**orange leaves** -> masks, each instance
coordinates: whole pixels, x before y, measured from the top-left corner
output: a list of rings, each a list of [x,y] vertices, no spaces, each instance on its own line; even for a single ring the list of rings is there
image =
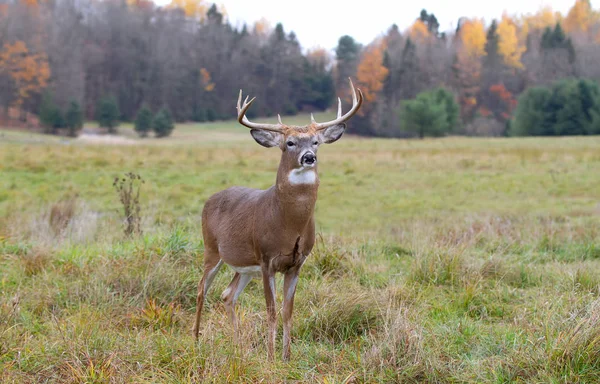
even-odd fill
[[[264,36],[268,35],[271,29],[271,25],[267,19],[263,17],[254,24],[254,26],[253,30],[256,35]]]
[[[361,59],[358,65],[356,77],[358,82],[358,86],[362,91],[366,101],[369,103],[375,100],[379,91],[383,88],[385,78],[387,77],[389,71],[383,64],[383,57],[385,46],[382,42],[376,42],[366,48],[362,55]]]
[[[0,74],[8,75],[14,83],[16,90],[16,100],[15,104],[19,106],[33,94],[41,92],[47,85],[50,75],[50,69],[46,55],[33,53],[29,51],[25,43],[20,40],[12,44],[5,44],[0,54]]]
[[[499,24],[497,29],[498,39],[498,52],[503,57],[504,63],[508,66],[513,68],[522,69],[523,65],[521,62],[521,57],[526,49],[519,41],[517,34],[517,28],[515,24],[507,15],[503,15],[502,21]]]
[[[593,11],[589,0],[577,0],[570,10],[563,23],[563,26],[566,32],[570,34],[577,33],[587,33],[591,27],[598,19],[598,14]]]
[[[498,108],[494,108],[497,112],[499,114],[498,118],[504,121],[508,120],[513,112],[517,105],[517,101],[512,93],[505,88],[504,84],[495,84],[489,87],[490,92],[493,96],[496,101],[495,103]]]
[[[211,82],[211,76],[209,72],[206,68],[202,68],[200,69],[201,83],[205,91],[210,92],[214,90],[215,86],[215,84]]]
[[[461,26],[459,34],[459,37],[462,44],[462,48],[465,54],[472,58],[479,58],[485,55],[486,34],[484,24],[482,20],[473,19],[475,20],[466,20]]]

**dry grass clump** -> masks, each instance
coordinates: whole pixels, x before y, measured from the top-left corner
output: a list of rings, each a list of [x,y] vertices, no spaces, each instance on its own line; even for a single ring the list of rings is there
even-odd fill
[[[549,352],[549,365],[558,374],[564,378],[566,382],[598,382],[600,376],[600,299],[596,299],[580,311],[567,319],[563,323],[558,325],[559,330],[554,346]]]
[[[57,236],[61,235],[67,227],[75,215],[76,211],[76,197],[66,197],[55,203],[51,206],[49,216],[48,218],[50,227],[54,234]]]
[[[312,285],[303,289],[308,292],[309,297],[298,298],[296,306],[302,315],[296,314],[297,327],[295,331],[300,338],[317,341],[330,341],[336,343],[346,342],[365,335],[380,325],[381,321],[380,310],[380,299],[371,292],[356,289],[356,287],[325,283],[319,287]]]
[[[52,254],[52,250],[47,248],[38,247],[33,249],[28,252],[18,256],[24,271],[25,275],[30,277],[38,274],[39,273],[43,272],[53,259]]]
[[[374,332],[367,337],[368,346],[363,353],[363,358],[366,369],[382,372],[389,380],[407,382],[426,381],[428,358],[423,345],[423,329],[415,320],[413,310],[405,305],[395,306],[391,303],[379,313],[382,319],[378,331]]]

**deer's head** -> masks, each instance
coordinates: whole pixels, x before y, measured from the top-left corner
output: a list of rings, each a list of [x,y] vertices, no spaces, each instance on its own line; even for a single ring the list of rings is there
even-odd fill
[[[242,91],[240,90],[237,106],[238,118],[239,123],[251,129],[250,133],[259,144],[265,147],[279,147],[282,152],[282,165],[291,170],[310,169],[315,167],[317,163],[317,149],[322,144],[330,144],[340,139],[346,128],[345,122],[351,118],[359,109],[363,101],[363,96],[360,89],[356,90],[350,79],[350,85],[352,92],[353,102],[352,109],[342,116],[342,109],[341,100],[338,98],[338,113],[336,119],[328,122],[317,123],[311,113],[311,123],[304,126],[296,126],[283,124],[278,114],[279,124],[252,123],[245,115],[255,98],[248,101],[248,96],[242,104]]]

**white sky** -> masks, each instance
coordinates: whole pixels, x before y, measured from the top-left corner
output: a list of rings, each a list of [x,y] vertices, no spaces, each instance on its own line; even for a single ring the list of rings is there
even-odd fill
[[[334,49],[340,37],[347,34],[363,44],[367,44],[387,30],[395,22],[402,31],[419,16],[421,9],[425,8],[430,13],[434,13],[438,20],[442,31],[454,29],[459,17],[483,17],[487,23],[494,18],[500,18],[505,10],[510,14],[534,13],[542,6],[551,5],[554,10],[566,14],[576,0],[502,0],[498,1],[474,0],[423,0],[419,1],[393,0],[344,1],[312,0],[288,1],[280,0],[212,0],[225,6],[230,22],[234,25],[242,25],[245,21],[250,27],[255,21],[266,18],[274,28],[277,22],[282,23],[286,32],[294,31],[303,48],[322,47],[328,49]],[[154,0],[159,4],[166,4],[170,0]]]

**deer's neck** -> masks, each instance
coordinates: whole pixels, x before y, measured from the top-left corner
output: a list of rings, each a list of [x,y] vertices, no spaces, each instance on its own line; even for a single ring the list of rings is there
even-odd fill
[[[280,165],[278,172],[275,188],[275,195],[286,227],[295,228],[299,230],[303,229],[314,214],[314,208],[316,203],[319,180],[316,166],[312,168],[288,168]]]

